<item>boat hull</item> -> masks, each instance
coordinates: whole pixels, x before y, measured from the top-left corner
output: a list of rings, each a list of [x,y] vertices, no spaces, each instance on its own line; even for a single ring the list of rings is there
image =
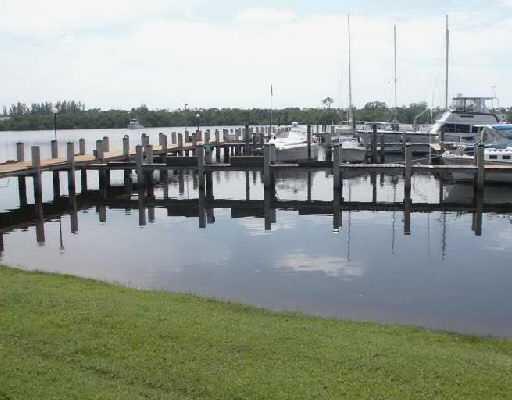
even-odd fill
[[[299,146],[287,147],[276,148],[275,153],[275,161],[281,162],[308,160],[308,154],[307,145],[303,146]],[[311,158],[316,159],[318,155],[319,148],[317,144],[311,144]]]
[[[512,174],[508,172],[485,172],[485,182],[490,183],[512,184]],[[455,156],[447,157],[443,156],[443,164],[448,165],[474,165],[474,160],[472,157],[464,156]],[[452,172],[452,177],[454,181],[459,182],[473,182],[474,178],[474,173],[468,172]],[[486,162],[485,165],[512,165],[509,163],[504,163]]]
[[[365,162],[367,156],[367,152],[365,148],[348,148],[342,147],[341,150],[341,156],[342,162],[347,163],[361,163]]]

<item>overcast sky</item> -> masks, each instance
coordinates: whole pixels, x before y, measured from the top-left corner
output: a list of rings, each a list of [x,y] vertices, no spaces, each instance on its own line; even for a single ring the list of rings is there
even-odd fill
[[[151,108],[178,108],[187,103],[192,107],[268,107],[271,82],[274,87],[274,107],[298,106],[302,107],[319,106],[322,98],[332,96],[338,106],[347,106],[348,99],[346,14],[352,14],[353,82],[354,103],[361,105],[373,99],[393,104],[393,25],[398,24],[399,104],[422,101],[441,105],[444,97],[444,15],[449,13],[452,36],[451,83],[450,96],[457,94],[491,96],[496,90],[502,105],[512,104],[511,56],[512,20],[512,0],[425,1],[385,0],[378,1],[326,0],[305,1],[265,0],[46,0],[0,0],[0,105],[20,101],[27,103],[61,99],[82,100],[88,107],[129,108],[145,103]]]

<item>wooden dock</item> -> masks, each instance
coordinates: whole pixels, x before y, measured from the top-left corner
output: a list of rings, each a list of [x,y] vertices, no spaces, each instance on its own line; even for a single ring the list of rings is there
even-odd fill
[[[369,174],[373,177],[377,174],[402,175],[404,180],[404,198],[400,205],[383,205],[387,209],[404,209],[405,232],[410,232],[410,214],[421,207],[411,202],[411,179],[414,174],[429,174],[439,176],[455,172],[464,172],[474,176],[476,205],[485,185],[485,174],[491,172],[512,173],[512,167],[484,165],[484,147],[478,146],[473,166],[414,164],[411,145],[405,146],[405,159],[404,163],[382,164],[375,163],[355,165],[343,163],[341,145],[335,145],[328,149],[327,161],[306,160],[301,162],[287,163],[276,162],[274,146],[265,142],[263,132],[251,135],[247,126],[241,139],[233,142],[225,134],[221,139],[219,130],[212,139],[209,131],[199,132],[188,138],[182,134],[172,134],[170,144],[166,135],[160,133],[158,145],[150,145],[148,136],[143,134],[140,143],[131,148],[128,136],[124,136],[122,150],[111,150],[108,136],[96,141],[93,154],[85,154],[85,139],[80,139],[77,153],[73,142],[67,144],[66,157],[59,157],[56,140],[51,143],[51,159],[41,161],[39,147],[31,147],[31,161],[24,161],[24,144],[18,143],[16,162],[0,164],[0,178],[17,177],[20,203],[22,207],[27,207],[26,178],[31,177],[33,182],[35,203],[44,215],[42,204],[42,174],[48,172],[53,174],[53,188],[54,198],[60,198],[60,171],[67,172],[69,198],[76,199],[76,174],[81,173],[81,193],[88,193],[87,170],[98,171],[100,192],[105,199],[110,186],[110,171],[124,170],[124,184],[127,189],[136,188],[138,192],[139,202],[144,202],[147,197],[152,198],[154,187],[158,182],[153,179],[155,170],[160,172],[160,180],[166,188],[169,171],[192,170],[196,172],[200,196],[200,209],[206,207],[204,202],[213,201],[213,188],[212,173],[216,171],[261,171],[266,195],[264,203],[250,203],[267,210],[277,207],[303,207],[299,205],[275,203],[275,175],[282,171],[324,171],[333,176],[333,201],[325,204],[309,203],[310,210],[332,208],[334,217],[333,226],[339,225],[341,212],[348,207],[366,207],[373,210],[379,210],[379,204],[365,205],[347,204],[342,197],[343,182],[351,176]],[[270,229],[272,222],[265,213],[265,228]],[[132,183],[133,171],[137,176],[137,184]],[[373,190],[374,203],[376,203],[376,185]],[[439,204],[443,202],[441,186],[439,198]],[[214,203],[211,208],[217,207],[220,203]],[[201,221],[201,227],[206,225]]]

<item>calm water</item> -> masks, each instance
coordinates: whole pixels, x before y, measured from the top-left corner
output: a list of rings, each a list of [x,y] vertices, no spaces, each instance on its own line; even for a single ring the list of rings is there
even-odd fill
[[[349,319],[395,322],[483,335],[512,336],[512,214],[484,212],[481,237],[474,234],[474,214],[462,212],[413,212],[411,219],[411,235],[404,235],[404,213],[400,211],[342,211],[342,228],[334,230],[332,210],[307,207],[271,210],[272,230],[265,231],[264,193],[260,173],[213,173],[213,194],[219,208],[206,211],[207,226],[202,230],[196,177],[190,172],[182,175],[171,173],[169,185],[155,188],[156,203],[139,202],[137,194],[113,188],[105,202],[98,197],[97,172],[88,172],[89,192],[77,196],[77,222],[70,213],[70,201],[66,198],[53,202],[52,174],[43,174],[44,221],[34,213],[31,180],[27,179],[29,207],[19,209],[17,179],[0,179],[0,229],[3,233],[3,251],[0,256],[0,263],[47,271],[59,272],[109,281],[140,288],[187,292],[246,303],[278,310],[296,310],[308,313]],[[322,173],[297,173],[278,177],[276,191],[277,200],[333,200],[332,177]],[[372,201],[374,182],[379,202],[403,201],[403,184],[400,178],[359,176],[345,181],[342,194],[347,202],[367,202]],[[15,158],[15,141],[41,145],[43,155],[48,153],[52,132],[0,134],[0,160]],[[412,199],[414,203],[438,203],[439,185],[434,177],[414,176]],[[62,142],[85,137],[90,144],[104,135],[111,136],[111,147],[119,146],[126,131],[59,131]],[[463,185],[445,185],[444,202],[472,205],[472,187]],[[484,199],[488,204],[512,203],[512,188],[488,187]],[[178,130],[170,129],[145,130],[156,144],[158,133]],[[112,185],[122,185],[122,173],[112,173]],[[61,174],[61,194],[67,195],[65,174]],[[77,173],[77,190],[81,179]]]

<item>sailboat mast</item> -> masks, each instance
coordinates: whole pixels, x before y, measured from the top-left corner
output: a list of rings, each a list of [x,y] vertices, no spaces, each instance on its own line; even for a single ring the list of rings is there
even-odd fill
[[[394,28],[394,100],[395,116],[395,120],[398,120],[398,103],[397,82],[397,27],[395,23]]]
[[[446,67],[445,74],[445,109],[448,110],[449,100],[449,67],[450,45],[450,37],[449,22],[449,18],[447,14],[446,16],[446,64],[445,69]]]
[[[351,58],[351,38],[350,19],[350,15],[348,15],[347,18],[348,41],[348,72],[349,78],[348,76],[349,86],[349,109],[350,117],[353,129],[355,130],[355,122],[353,106],[352,93],[352,81]]]

